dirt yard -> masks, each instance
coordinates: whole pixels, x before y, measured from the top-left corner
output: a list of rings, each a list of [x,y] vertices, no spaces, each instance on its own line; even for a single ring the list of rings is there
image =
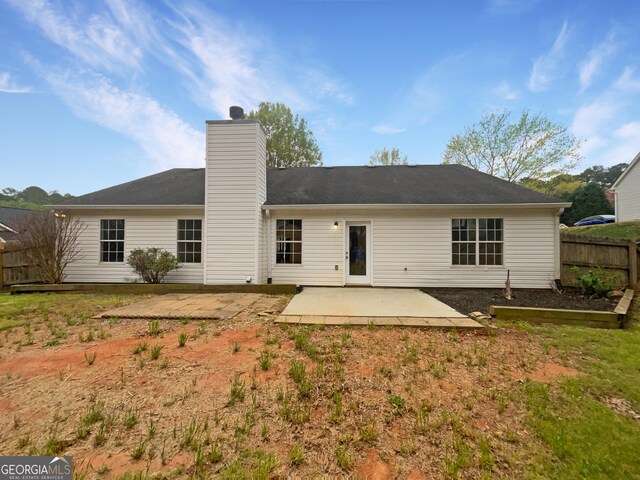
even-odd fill
[[[503,289],[461,288],[424,288],[424,292],[449,305],[458,311],[465,314],[476,311],[487,313],[491,305],[549,308],[606,311],[613,311],[619,299],[593,298],[583,295],[576,289],[566,288],[559,294],[551,290],[529,289],[514,289],[512,293],[512,300],[507,300],[504,296]]]
[[[534,335],[514,329],[485,334],[379,327],[277,327],[272,320],[288,303],[287,297],[264,297],[259,304],[226,321],[90,319],[106,309],[133,302],[139,298],[92,295],[33,295],[12,297],[0,294],[0,418],[0,451],[4,454],[73,454],[77,478],[133,478],[130,472],[142,472],[138,478],[161,472],[164,478],[293,478],[308,477],[411,478],[523,478],[546,456],[545,446],[528,425],[522,385],[532,380],[548,385],[579,373],[569,359],[546,347]]]

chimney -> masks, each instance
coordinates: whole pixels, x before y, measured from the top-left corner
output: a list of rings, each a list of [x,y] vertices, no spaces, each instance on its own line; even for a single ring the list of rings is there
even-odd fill
[[[264,234],[264,221],[261,208],[266,199],[266,134],[257,120],[243,118],[243,108],[234,106],[229,109],[232,120],[207,120],[206,125],[205,216],[207,220],[204,235],[206,242],[206,253],[204,257],[204,284],[231,284],[262,283],[266,264],[261,245]]]
[[[232,120],[240,120],[244,118],[244,111],[242,107],[236,106],[231,106],[229,109],[229,115]]]

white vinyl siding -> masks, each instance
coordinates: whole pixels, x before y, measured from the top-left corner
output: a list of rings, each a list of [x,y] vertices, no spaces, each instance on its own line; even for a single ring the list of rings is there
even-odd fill
[[[617,222],[640,220],[640,161],[637,161],[626,174],[615,188]]]
[[[253,283],[262,282],[262,276],[260,242],[263,225],[261,206],[266,198],[266,171],[264,154],[266,139],[260,125],[256,123],[224,123],[207,123],[205,200],[206,206],[205,237],[206,241],[205,256],[205,280],[207,284],[234,284],[245,283],[247,278],[251,277]]]
[[[381,210],[373,213],[369,211],[342,211],[333,213],[310,211],[271,211],[271,218],[301,218],[303,222],[303,265],[275,265],[275,220],[272,220],[270,241],[273,283],[293,283],[303,285],[328,285],[339,286],[344,284],[344,252],[343,230],[345,221],[370,221],[372,233],[371,251],[372,259],[372,285],[377,286],[402,287],[504,287],[507,269],[511,270],[510,278],[513,288],[548,288],[556,273],[556,238],[558,234],[556,210],[508,209],[450,209],[403,211]],[[452,218],[503,218],[504,238],[504,265],[492,266],[453,266],[451,260]],[[334,221],[339,221],[339,228],[333,229]]]
[[[343,286],[344,280],[344,267],[343,237],[342,225],[339,229],[333,227],[336,217],[325,213],[308,215],[295,212],[283,215],[271,211],[271,228],[269,241],[271,269],[271,275],[274,283],[287,284],[314,285]],[[276,264],[276,230],[278,218],[302,218],[302,264]]]
[[[202,219],[202,211],[193,211],[188,214],[177,212],[150,213],[125,211],[118,212],[114,210],[109,212],[78,213],[78,217],[87,226],[80,237],[81,258],[67,266],[65,282],[74,283],[90,282],[109,283],[118,283],[136,281],[137,277],[126,263],[106,263],[100,261],[100,221],[104,219],[125,219],[125,260],[131,250],[138,248],[157,247],[165,249],[172,253],[177,255],[177,244],[176,240],[177,222],[179,218],[187,218]],[[203,269],[202,264],[184,264],[180,269],[170,272],[165,280],[166,283],[203,283]]]

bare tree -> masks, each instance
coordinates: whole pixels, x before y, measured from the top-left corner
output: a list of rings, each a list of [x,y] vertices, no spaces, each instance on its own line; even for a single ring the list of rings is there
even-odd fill
[[[25,249],[25,254],[29,262],[37,268],[41,278],[46,283],[56,284],[64,282],[66,267],[72,262],[81,258],[81,251],[79,245],[79,237],[87,227],[79,218],[68,215],[62,212],[37,211],[16,223],[16,229],[19,233],[19,241]]]

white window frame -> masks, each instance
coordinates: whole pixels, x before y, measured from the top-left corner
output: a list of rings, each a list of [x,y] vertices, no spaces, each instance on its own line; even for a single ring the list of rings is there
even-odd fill
[[[191,264],[202,264],[202,258],[203,254],[202,247],[203,223],[202,219],[192,218],[186,218],[182,219],[177,219],[176,226],[177,227],[176,232],[177,243],[176,244],[176,256],[180,263]],[[200,244],[200,261],[189,261],[180,259],[180,247],[179,249],[181,243],[185,244],[188,243],[195,245],[196,244]],[[184,239],[180,239],[180,231],[190,231],[194,232],[198,230],[195,227],[191,229],[186,229],[186,224],[184,229],[180,229],[180,222],[188,222],[186,221],[200,222],[200,239],[198,240],[191,239],[191,240]],[[183,252],[187,255],[188,254],[195,255],[196,252]]]
[[[302,258],[303,254],[302,250],[303,236],[303,220],[300,218],[277,218],[275,226],[275,256],[274,261],[276,266],[298,266],[302,265]],[[285,240],[287,239],[279,240],[278,237],[278,231],[287,231],[278,228],[279,222],[284,222],[285,226],[287,222],[300,222],[300,240]],[[282,252],[279,252],[278,248],[279,244],[289,245],[296,244],[300,245],[300,262],[278,262],[278,257],[279,253],[285,253],[285,261],[287,253],[288,254],[293,256],[294,254],[286,251]]]
[[[126,219],[122,218],[101,218],[99,226],[99,253],[100,263],[114,263],[121,264],[125,262],[126,258],[125,259],[126,246],[125,242],[126,238]],[[122,230],[123,234],[123,238],[121,240],[105,239],[102,238],[103,228],[102,229],[103,222],[109,222],[112,221],[123,221],[123,226]],[[114,243],[116,242],[122,243],[122,251],[123,257],[122,261],[116,260],[109,260],[107,255],[107,260],[103,260],[103,244]],[[107,226],[106,232],[112,230]],[[112,251],[108,249],[107,254],[108,254]],[[120,230],[116,228],[115,231]]]
[[[505,233],[504,222],[504,218],[498,217],[456,217],[451,219],[450,227],[451,243],[451,253],[450,258],[451,266],[457,268],[471,267],[492,268],[503,268],[505,264],[504,233]],[[501,244],[502,248],[501,257],[502,261],[498,264],[480,264],[480,244]],[[475,240],[453,240],[453,225],[456,220],[474,221],[475,225],[474,231],[475,233]],[[473,244],[475,248],[474,256],[476,261],[472,264],[456,264],[453,260],[454,252],[452,247],[456,244]],[[501,240],[480,240],[480,222],[485,221],[492,220],[501,222],[501,229],[494,228],[493,231],[501,231]],[[492,255],[495,257],[495,253]]]

